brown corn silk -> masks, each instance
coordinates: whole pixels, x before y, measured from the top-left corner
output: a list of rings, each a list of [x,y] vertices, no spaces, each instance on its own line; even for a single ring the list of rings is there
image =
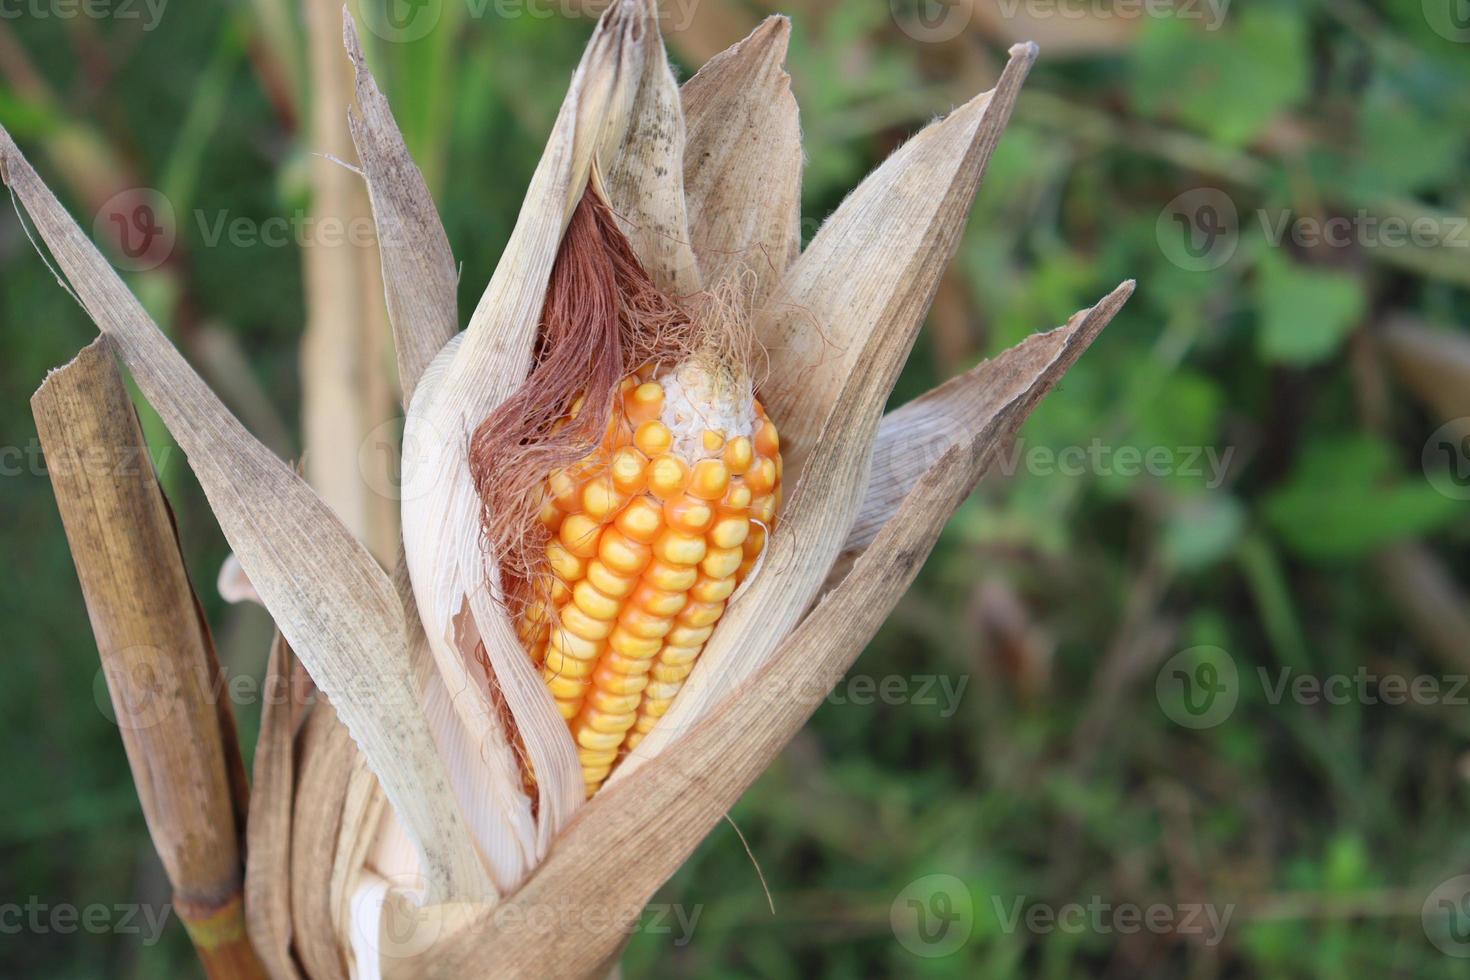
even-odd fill
[[[520,639],[538,666],[575,739],[589,796],[668,710],[736,587],[756,564],[779,502],[781,468],[777,432],[751,391],[749,335],[733,283],[690,299],[693,315],[652,283],[598,192],[589,187],[572,218],[550,278],[535,363],[527,382],[475,430],[470,443],[470,463],[483,504],[482,523]]]

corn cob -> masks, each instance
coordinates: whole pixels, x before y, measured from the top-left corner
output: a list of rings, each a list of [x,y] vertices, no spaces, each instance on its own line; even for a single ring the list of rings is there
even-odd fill
[[[735,590],[757,562],[780,500],[781,463],[776,429],[749,390],[721,390],[693,359],[660,374],[649,366],[621,380],[602,447],[584,459],[549,476],[539,517],[551,535],[544,552],[551,587],[523,613],[519,632],[576,740],[587,795],[594,793],[623,754],[632,749],[668,710]]]

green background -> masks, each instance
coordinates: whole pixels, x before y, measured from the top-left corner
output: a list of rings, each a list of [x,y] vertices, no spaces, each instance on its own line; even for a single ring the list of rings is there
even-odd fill
[[[1015,455],[960,508],[920,578],[843,686],[732,813],[762,869],[776,912],[733,829],[721,824],[656,900],[699,911],[691,942],[643,929],[625,959],[629,976],[1463,976],[1467,964],[1431,945],[1420,911],[1438,883],[1470,870],[1467,808],[1470,642],[1458,583],[1469,578],[1467,505],[1423,455],[1440,423],[1469,413],[1469,231],[1470,31],[1454,31],[1454,0],[1246,2],[1123,18],[1123,4],[977,1],[954,37],[935,39],[934,3],[792,2],[790,62],[808,156],[802,200],[806,236],[872,166],[921,125],[994,82],[1008,39],[1035,36],[1042,55],[992,163],[952,270],[895,396],[896,403],[1090,304],[1126,277],[1140,282],[1134,299],[1024,429]],[[98,706],[96,652],[48,483],[35,458],[28,395],[95,332],[46,271],[8,208],[0,216],[0,445],[6,446],[0,550],[10,562],[0,615],[9,630],[0,693],[0,905],[166,904],[168,890],[148,841],[116,729]],[[136,19],[40,16],[65,4],[0,4],[0,117],[87,229],[86,194],[44,150],[80,126],[178,211],[264,220],[308,207],[308,139],[269,97],[259,49],[294,63],[302,50],[262,28],[269,2],[168,4],[153,31]],[[435,30],[412,44],[378,44],[369,54],[431,184],[463,271],[460,310],[471,310],[506,237],[591,20],[447,0]],[[209,244],[196,221],[182,220],[178,275],[126,277],[191,357],[216,333],[232,338],[271,407],[256,414],[286,452],[296,452],[303,275],[296,246]],[[0,975],[61,977],[194,975],[198,969],[177,922],[152,946],[134,934],[7,930],[0,915]],[[232,671],[259,675],[270,637],[263,613],[224,606],[212,584],[226,547],[180,454],[155,444],[194,575]],[[1221,941],[1189,929],[1127,931],[1116,912],[1055,929],[1011,923],[1012,907],[1060,913],[1069,904],[1230,910]],[[732,42],[767,9],[721,0],[679,5],[669,47],[686,77],[712,42]],[[1360,673],[1435,678],[1442,694],[1407,705],[1353,694],[1336,702],[1275,692],[1282,676],[1323,680]],[[933,873],[959,879],[950,907],[972,909],[968,933],[947,956],[919,956],[900,939],[908,897],[937,914]],[[1176,666],[1197,679],[1202,661],[1233,668],[1232,706],[1201,728],[1172,686]],[[1387,216],[1426,220],[1444,239],[1424,246],[1387,240]],[[1430,346],[1433,377],[1391,355],[1405,323]],[[1199,252],[1223,200],[1237,217],[1201,260],[1185,249],[1183,215]],[[1275,228],[1306,229],[1347,217],[1345,237],[1323,244]],[[1128,455],[1153,452],[1158,472],[1126,472]],[[238,708],[248,753],[258,718]],[[1453,587],[1438,596],[1405,568]]]

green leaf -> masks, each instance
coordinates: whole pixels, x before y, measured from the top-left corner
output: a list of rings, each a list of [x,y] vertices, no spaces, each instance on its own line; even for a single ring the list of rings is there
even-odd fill
[[[1432,186],[1454,174],[1467,142],[1465,128],[1446,117],[1438,104],[1425,105],[1409,98],[1403,91],[1378,79],[1370,89],[1360,117],[1360,137],[1362,152],[1357,177],[1358,186],[1381,193],[1408,193]]]
[[[1258,350],[1264,360],[1301,366],[1319,362],[1333,355],[1365,310],[1366,299],[1360,280],[1348,273],[1299,265],[1275,250],[1263,253],[1255,285],[1259,319]]]
[[[1231,14],[1226,24],[1213,30],[1181,17],[1151,18],[1140,42],[1131,88],[1134,104],[1144,113],[1175,118],[1229,146],[1242,146],[1254,140],[1279,113],[1306,97],[1309,82],[1306,33],[1302,19],[1295,10],[1257,6]]]
[[[1390,448],[1378,440],[1361,436],[1346,436],[1322,442],[1307,450],[1289,482],[1266,498],[1263,511],[1267,520],[1289,549],[1304,557],[1321,561],[1357,558],[1394,541],[1421,536],[1441,528],[1465,513],[1463,502],[1443,496],[1422,479],[1405,480],[1396,470]]]

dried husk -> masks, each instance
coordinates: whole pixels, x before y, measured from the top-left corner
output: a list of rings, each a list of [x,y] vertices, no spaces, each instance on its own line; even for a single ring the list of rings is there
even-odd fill
[[[780,420],[786,480],[796,486],[766,547],[761,569],[735,595],[679,696],[667,714],[612,775],[611,783],[627,776],[682,736],[717,700],[759,669],[806,611],[838,555],[862,502],[875,432],[888,395],[907,356],[942,273],[957,246],[973,196],[1035,54],[1035,47],[1017,46],[997,86],[916,135],[867,178],[831,216],[776,289],[755,323],[771,364],[762,395],[773,418]]]
[[[185,452],[237,557],[280,629],[347,724],[419,848],[432,894],[442,897],[484,897],[493,893],[453,798],[423,714],[407,656],[404,613],[388,576],[329,508],[297,474],[244,429],[169,342],[22,155],[7,131],[0,127],[0,176],[27,211],[76,297],[102,331],[109,335],[137,384]]]
[[[967,402],[961,413],[975,424],[919,476],[897,510],[844,579],[809,614],[761,670],[719,701],[714,710],[680,738],[678,751],[666,753],[599,793],[524,887],[495,909],[484,909],[475,922],[432,943],[416,963],[417,975],[429,978],[595,976],[649,898],[667,880],[804,723],[854,661],[912,581],[947,520],[1034,407],[1118,311],[1133,290],[1130,281],[1061,328],[1035,336],[974,370],[955,388]],[[555,910],[554,928],[546,929],[547,910]]]
[[[759,308],[800,251],[800,200],[803,157],[797,104],[784,66],[791,24],[783,15],[767,18],[751,35],[707,62],[681,89],[687,136],[684,157],[684,184],[693,249],[706,285],[730,281],[747,284],[751,308]]]
[[[70,364],[51,373],[31,400],[52,483],[83,592],[118,725],[148,827],[173,890],[172,901],[211,978],[264,976],[244,926],[242,841],[247,794],[229,701],[213,699],[223,685],[223,675],[185,568],[170,511],[160,489],[134,410],[105,338],[86,347]]]

